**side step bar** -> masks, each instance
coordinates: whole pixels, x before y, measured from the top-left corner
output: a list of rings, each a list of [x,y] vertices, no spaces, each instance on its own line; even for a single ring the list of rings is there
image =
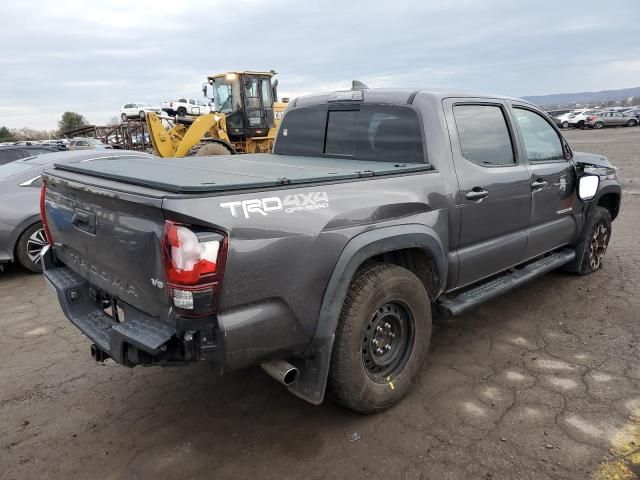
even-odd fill
[[[456,294],[443,296],[436,304],[438,312],[445,315],[456,315],[487,301],[499,296],[508,291],[518,287],[535,278],[572,261],[576,257],[573,249],[567,248],[543,257],[539,259],[480,284]]]

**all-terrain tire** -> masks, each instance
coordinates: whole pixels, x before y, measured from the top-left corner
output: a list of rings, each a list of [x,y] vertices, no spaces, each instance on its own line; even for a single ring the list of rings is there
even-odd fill
[[[580,264],[575,266],[571,270],[581,275],[589,274],[599,270],[602,266],[604,257],[611,235],[612,230],[611,225],[611,217],[609,211],[605,208],[593,205],[592,207],[580,238],[576,246],[576,253],[578,257],[582,256]]]
[[[232,153],[227,147],[222,144],[215,142],[200,142],[190,149],[188,156],[202,156],[225,155],[229,155]]]
[[[27,228],[22,234],[17,242],[15,254],[16,258],[21,265],[28,270],[37,273],[43,272],[40,260],[39,250],[47,244],[42,222],[38,222]]]
[[[185,108],[183,107],[179,107],[176,113],[177,113],[177,116],[182,117],[186,116],[187,112]]]
[[[366,267],[357,272],[349,288],[336,329],[327,388],[330,396],[346,407],[363,414],[377,413],[393,405],[406,395],[423,366],[428,350],[432,330],[431,307],[428,294],[423,284],[417,276],[402,267],[389,264],[377,263]],[[374,359],[373,344],[382,346],[375,351],[380,352],[387,344],[374,342],[377,332],[389,339],[389,350],[384,352],[378,359]],[[390,355],[390,365],[394,369],[387,372],[377,363],[372,366],[372,359],[380,363],[386,354]],[[395,330],[386,331],[387,325],[403,325],[396,321],[403,317],[407,327],[404,332],[399,326],[395,335],[391,336]]]

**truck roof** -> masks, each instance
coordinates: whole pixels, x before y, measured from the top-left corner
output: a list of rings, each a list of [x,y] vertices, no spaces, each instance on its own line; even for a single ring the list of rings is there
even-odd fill
[[[354,91],[360,91],[364,94],[362,102],[369,103],[411,104],[416,95],[427,96],[440,100],[447,98],[486,98],[516,101],[530,104],[532,103],[520,98],[479,92],[460,90],[437,88],[407,89],[369,88],[371,89],[353,90],[348,90],[307,95],[296,98],[291,103],[291,108],[309,105],[327,103],[332,95],[338,93]]]
[[[217,192],[308,184],[427,171],[432,168],[427,164],[386,162],[264,154],[226,155],[162,159],[151,155],[123,155],[119,152],[110,155],[103,153],[66,158],[63,154],[55,165],[57,171],[66,171],[174,193]]]

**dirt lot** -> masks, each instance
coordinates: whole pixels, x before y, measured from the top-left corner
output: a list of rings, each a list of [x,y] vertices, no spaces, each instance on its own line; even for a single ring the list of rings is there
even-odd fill
[[[262,479],[309,478],[461,479],[634,478],[640,474],[640,251],[640,128],[594,131],[571,131],[566,134],[574,149],[603,153],[617,165],[625,190],[621,217],[614,223],[614,233],[603,271],[581,278],[555,272],[468,314],[452,319],[438,319],[429,360],[414,390],[403,403],[383,414],[367,417],[353,414],[329,402],[317,408],[295,398],[256,368],[225,378],[214,378],[208,364],[179,369],[143,368],[127,369],[109,362],[97,365],[89,358],[89,342],[63,316],[42,278],[11,267],[0,279],[0,479],[69,478],[143,479],[152,477],[209,479],[254,478]]]

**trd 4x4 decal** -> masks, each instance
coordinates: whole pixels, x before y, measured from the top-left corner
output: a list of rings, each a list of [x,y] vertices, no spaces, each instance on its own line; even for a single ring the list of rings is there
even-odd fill
[[[233,217],[237,217],[241,214],[246,218],[250,218],[251,214],[259,214],[267,217],[271,213],[283,211],[286,213],[291,213],[312,210],[329,207],[329,200],[326,192],[312,192],[308,193],[301,193],[288,195],[283,198],[277,197],[269,197],[239,201],[220,203],[220,207],[229,209]]]

